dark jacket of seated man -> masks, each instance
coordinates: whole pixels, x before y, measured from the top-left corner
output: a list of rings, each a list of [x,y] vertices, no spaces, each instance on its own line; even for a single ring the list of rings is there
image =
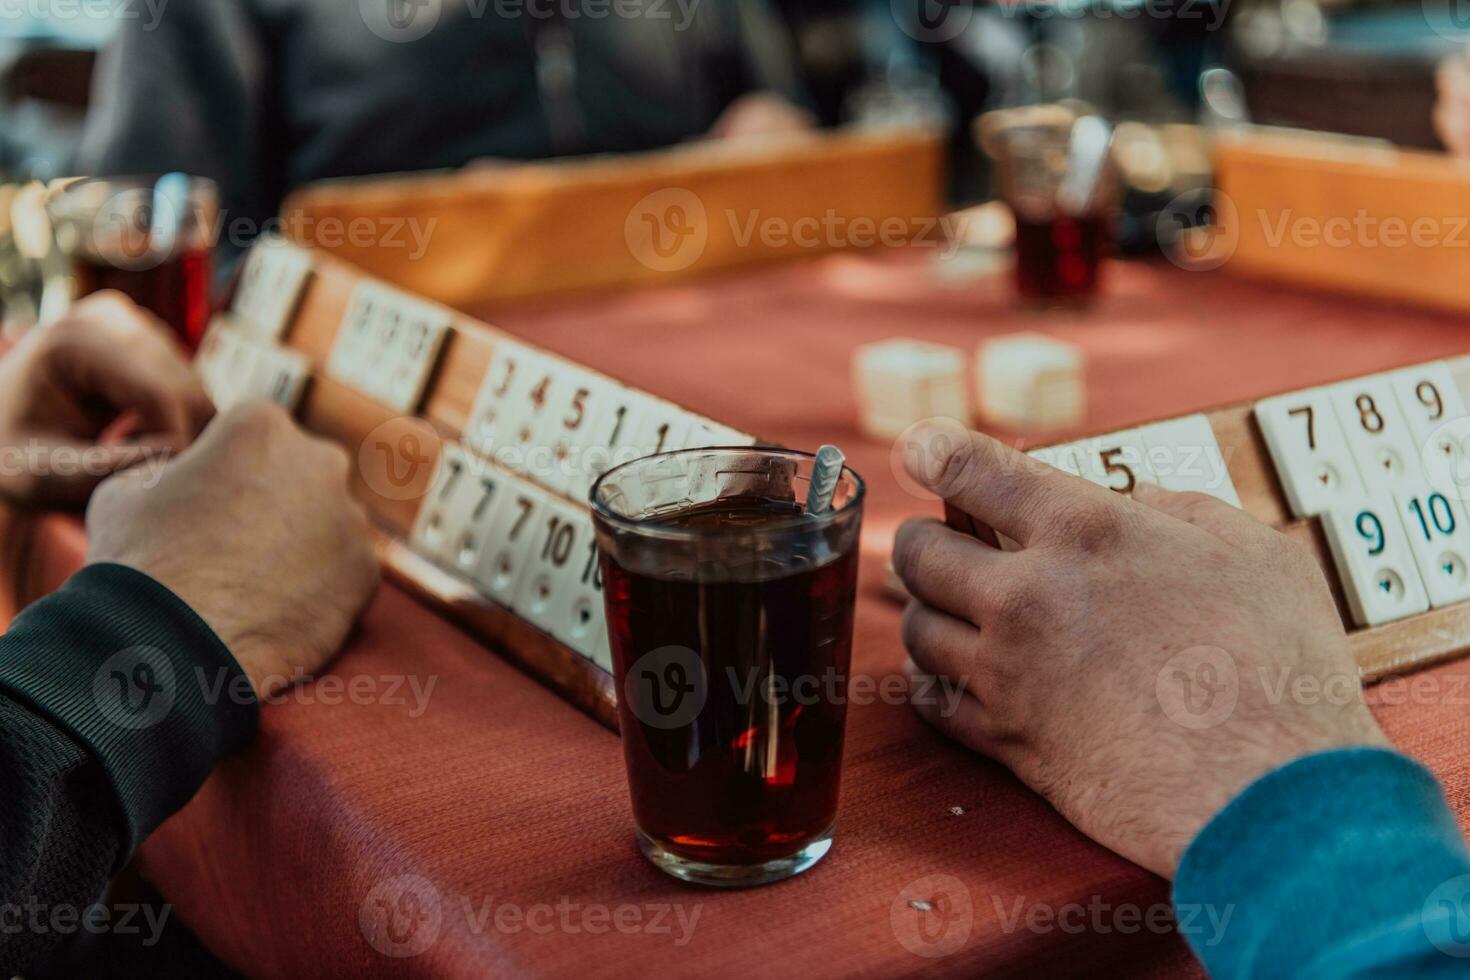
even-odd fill
[[[763,0],[191,0],[166,6],[157,16],[123,20],[98,69],[78,170],[91,175],[148,174],[177,170],[215,179],[228,216],[260,223],[274,217],[288,190],[322,178],[452,168],[483,158],[532,159],[597,152],[633,152],[667,146],[706,133],[737,96],[766,89],[796,103],[804,99],[788,37]]]

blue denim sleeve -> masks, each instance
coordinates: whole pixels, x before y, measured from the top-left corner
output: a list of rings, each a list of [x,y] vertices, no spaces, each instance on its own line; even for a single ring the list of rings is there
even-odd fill
[[[1186,850],[1177,871],[1173,896],[1180,930],[1211,975],[1219,980],[1240,977],[1470,977],[1470,856],[1435,777],[1420,764],[1391,750],[1358,747],[1305,756],[1256,780],[1207,825]],[[1217,922],[1219,928],[1191,928],[1201,922]]]

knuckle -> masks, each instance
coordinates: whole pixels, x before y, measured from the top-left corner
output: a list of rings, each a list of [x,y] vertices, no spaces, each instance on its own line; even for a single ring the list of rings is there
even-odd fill
[[[1004,584],[993,589],[989,604],[990,608],[988,619],[1000,630],[1013,631],[1037,620],[1042,613],[1043,591],[1035,588],[1029,578],[1022,576],[1010,576]]]
[[[1122,514],[1112,501],[1087,499],[1070,502],[1056,510],[1051,521],[1059,538],[1075,549],[1090,554],[1105,551],[1115,546],[1124,533],[1125,522]]]

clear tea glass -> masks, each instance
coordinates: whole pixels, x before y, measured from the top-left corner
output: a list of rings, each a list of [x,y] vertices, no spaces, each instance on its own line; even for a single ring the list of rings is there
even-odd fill
[[[814,459],[810,454],[776,449],[691,449],[639,459],[610,470],[592,488],[592,507],[603,567],[604,595],[618,690],[621,728],[639,846],[654,865],[683,880],[712,885],[755,885],[787,878],[812,866],[831,849],[840,782],[864,484],[855,472],[843,469],[831,510],[816,516],[803,513]]]
[[[168,324],[191,351],[198,348],[211,312],[212,251],[218,222],[218,195],[214,182],[177,173],[156,177],[130,177],[83,180],[73,184],[51,199],[48,205],[60,247],[71,260],[76,297],[106,289],[117,289]]]
[[[1084,175],[1079,189],[1072,154],[1074,129],[1079,120],[1071,110],[1059,105],[1038,105],[1019,109],[997,110],[982,117],[979,126],[981,146],[994,164],[1000,197],[1015,214],[1016,289],[1024,299],[1039,302],[1084,302],[1094,296],[1099,286],[1102,261],[1111,249],[1118,192],[1117,178],[1109,165]]]

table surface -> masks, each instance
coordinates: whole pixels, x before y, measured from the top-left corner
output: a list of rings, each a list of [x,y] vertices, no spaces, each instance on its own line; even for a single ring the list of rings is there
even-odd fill
[[[758,890],[716,893],[666,879],[636,856],[619,742],[611,734],[403,593],[385,585],[331,673],[374,685],[375,699],[309,685],[263,711],[259,742],[223,764],[190,805],[147,841],[143,869],[213,951],[252,974],[498,976],[858,976],[1091,975],[1113,968],[1135,975],[1194,975],[1199,969],[1172,930],[1127,929],[1128,917],[1168,901],[1167,884],[1090,842],[1001,767],[941,739],[901,703],[851,706],[837,844],[824,862],[800,878]],[[657,290],[578,297],[473,312],[527,339],[738,427],[799,448],[837,441],[870,484],[852,672],[879,679],[900,670],[899,606],[880,594],[882,568],[894,530],[904,517],[938,508],[907,494],[892,475],[888,445],[858,436],[849,377],[850,351],[860,343],[904,335],[971,348],[983,337],[1032,328],[1078,343],[1088,353],[1089,430],[1100,431],[1470,350],[1470,325],[1457,318],[1397,309],[1153,264],[1110,265],[1105,298],[1086,314],[1050,315],[1017,311],[1003,277],[956,284],[936,278],[933,251],[839,255]],[[1376,709],[1391,738],[1436,770],[1464,822],[1470,809],[1469,716],[1459,698],[1437,697]],[[31,553],[33,582],[52,588],[80,563],[84,545],[76,520],[46,519]],[[1032,908],[1060,912],[1072,903],[1091,910],[1080,929],[1026,927]],[[369,943],[361,926],[386,909],[399,928]],[[1470,676],[1470,661],[1443,664],[1430,673],[1457,686]],[[920,921],[910,901],[943,892],[949,902]],[[412,684],[431,693],[418,711]]]

